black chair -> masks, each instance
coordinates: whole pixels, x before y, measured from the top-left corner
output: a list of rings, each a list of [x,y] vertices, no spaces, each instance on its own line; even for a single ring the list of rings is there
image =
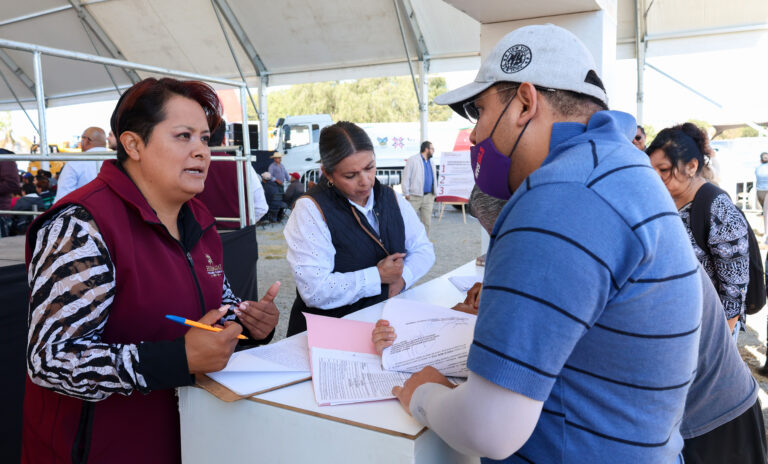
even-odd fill
[[[0,338],[0,364],[4,371],[3,380],[0,384],[0,396],[3,400],[0,409],[0,463],[19,463],[21,458],[21,441],[23,404],[26,373],[27,317],[30,293],[27,283],[27,275],[24,263],[10,266],[0,267],[0,287],[3,295],[0,307],[0,326],[2,330]]]
[[[259,301],[257,274],[258,246],[255,224],[242,229],[221,234],[224,259],[223,265],[225,274],[235,295],[242,299],[255,301]]]

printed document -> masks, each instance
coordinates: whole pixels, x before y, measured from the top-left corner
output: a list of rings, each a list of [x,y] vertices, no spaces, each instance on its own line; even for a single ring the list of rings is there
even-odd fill
[[[317,403],[321,406],[353,403],[382,400],[394,398],[391,392],[394,386],[402,386],[406,380],[411,376],[407,373],[384,371],[381,366],[381,357],[371,354],[328,349],[313,347],[312,354],[313,386]]]
[[[383,351],[382,358],[382,365],[385,370],[414,373],[427,366],[433,366],[445,376],[468,377],[468,370],[466,366],[469,349],[473,339],[476,316],[442,307],[400,298],[387,300],[381,318],[389,321],[390,325],[395,329],[396,337],[394,344]]]
[[[464,276],[452,276],[448,278],[451,283],[461,292],[466,292],[473,287],[475,283],[482,282],[483,277],[479,275],[466,275]]]

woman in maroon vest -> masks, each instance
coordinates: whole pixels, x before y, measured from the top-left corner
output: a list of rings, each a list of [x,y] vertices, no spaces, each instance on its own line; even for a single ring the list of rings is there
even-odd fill
[[[27,263],[32,290],[29,319],[28,374],[23,423],[23,462],[160,463],[181,462],[179,416],[173,388],[194,383],[194,374],[218,371],[226,365],[241,331],[258,341],[271,335],[279,315],[272,301],[280,285],[275,283],[260,302],[241,302],[231,291],[222,271],[222,247],[211,215],[193,195],[202,192],[211,157],[207,141],[220,119],[221,105],[214,91],[204,83],[151,78],[140,82],[123,94],[111,118],[111,128],[118,140],[118,161],[104,163],[97,179],[65,197],[31,225],[27,238]],[[210,324],[222,323],[225,329],[217,333],[183,327],[164,318],[167,313]]]

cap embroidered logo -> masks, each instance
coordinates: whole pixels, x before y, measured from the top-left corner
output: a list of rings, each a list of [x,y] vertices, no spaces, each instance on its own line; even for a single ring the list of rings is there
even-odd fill
[[[530,64],[532,57],[532,52],[528,46],[521,44],[516,44],[506,50],[506,51],[502,57],[500,65],[502,71],[508,74],[519,72]]]

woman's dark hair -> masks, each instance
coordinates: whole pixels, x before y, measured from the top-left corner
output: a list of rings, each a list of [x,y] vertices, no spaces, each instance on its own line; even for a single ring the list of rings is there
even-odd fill
[[[213,89],[207,84],[197,81],[182,81],[170,78],[157,79],[153,78],[147,78],[130,87],[120,98],[111,117],[110,126],[117,140],[117,157],[120,162],[127,160],[127,154],[119,139],[123,132],[130,131],[137,133],[145,144],[147,143],[155,126],[164,120],[166,116],[164,108],[166,103],[172,96],[177,95],[192,99],[201,105],[205,113],[209,129],[213,131],[218,125],[221,120],[222,107],[218,97]]]
[[[652,142],[646,149],[646,154],[649,156],[657,150],[661,149],[676,170],[680,164],[686,164],[693,159],[698,159],[697,175],[702,172],[706,175],[709,171],[708,164],[711,152],[708,139],[704,131],[691,122],[686,123],[667,128],[658,133]]]
[[[359,151],[373,151],[373,145],[370,139],[364,130],[353,123],[345,121],[340,121],[335,124],[322,129],[319,139],[319,150],[322,166],[328,174],[332,173],[337,165],[345,158]]]
[[[221,119],[219,124],[212,131],[209,140],[209,146],[214,147],[222,145],[226,134],[226,121],[223,119]]]

